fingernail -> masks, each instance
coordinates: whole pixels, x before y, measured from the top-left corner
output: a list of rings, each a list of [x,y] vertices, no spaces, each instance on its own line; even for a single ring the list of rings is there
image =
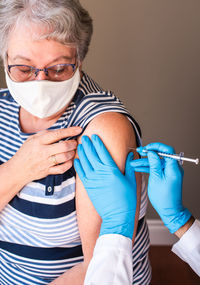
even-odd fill
[[[85,136],[82,136],[81,140],[83,144],[84,142],[89,143],[90,142],[90,138],[88,136],[84,135]]]
[[[75,140],[68,140],[66,146],[67,148],[68,146],[75,149],[76,147],[77,149],[77,141]]]
[[[84,135],[81,137],[81,141],[83,142],[86,138],[88,136]]]
[[[80,133],[82,130],[82,128],[78,126],[76,126],[75,128],[74,126],[74,130],[76,133]]]
[[[77,148],[79,152],[82,148],[82,144],[79,144],[77,147]]]
[[[98,135],[94,134],[91,136],[92,141],[93,140],[94,140],[98,139]]]

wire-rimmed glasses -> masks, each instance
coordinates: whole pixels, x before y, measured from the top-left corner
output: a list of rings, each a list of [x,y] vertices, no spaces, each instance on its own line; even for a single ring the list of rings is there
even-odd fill
[[[50,81],[63,81],[69,79],[73,76],[74,73],[76,68],[76,64],[71,64],[68,63],[64,64],[58,64],[45,68],[41,69],[37,68],[27,65],[23,65],[19,64],[15,65],[8,65],[8,71],[12,79],[17,82],[21,82],[34,80],[37,76],[39,72],[43,71]]]

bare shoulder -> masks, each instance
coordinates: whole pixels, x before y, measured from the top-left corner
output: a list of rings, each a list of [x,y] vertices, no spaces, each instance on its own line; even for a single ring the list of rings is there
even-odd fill
[[[136,146],[136,142],[135,133],[132,125],[126,116],[119,113],[110,112],[104,113],[99,115],[92,120],[88,125],[83,135],[91,136],[92,134],[96,134],[100,137],[111,154],[113,158],[121,169],[122,170],[124,169],[124,165],[126,156],[129,151],[130,151],[129,147],[133,147]],[[80,142],[81,138],[79,141]]]
[[[126,131],[130,131],[133,129],[131,124],[125,115],[124,115],[120,113],[110,112],[106,112],[108,113],[104,113],[97,116],[91,121],[87,127],[85,132],[89,133],[94,131],[94,130],[98,132],[108,133],[112,130],[113,135],[117,135],[121,132],[126,133]]]

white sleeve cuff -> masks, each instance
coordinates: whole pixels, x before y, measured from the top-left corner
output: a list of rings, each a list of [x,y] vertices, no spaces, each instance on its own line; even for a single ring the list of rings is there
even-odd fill
[[[177,243],[172,247],[172,251],[184,261],[188,263],[195,272],[200,276],[200,221],[196,220],[195,221],[192,226],[188,229]]]
[[[112,250],[116,250],[116,248],[121,251],[124,251],[124,253],[130,254],[131,251],[132,253],[132,241],[131,239],[121,235],[117,234],[104,234],[106,235],[101,235],[97,240],[94,250],[94,256],[99,250],[102,251],[103,249]]]
[[[175,251],[177,250],[180,251],[184,250],[191,251],[195,248],[200,244],[200,221],[196,220],[195,220],[191,227],[187,230],[178,242],[174,244],[173,248],[172,246],[172,251],[176,253]]]

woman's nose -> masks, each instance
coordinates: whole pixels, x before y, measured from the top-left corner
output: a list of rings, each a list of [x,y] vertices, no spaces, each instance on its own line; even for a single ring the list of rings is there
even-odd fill
[[[36,75],[35,80],[48,80],[48,77],[45,71],[43,70],[42,70],[38,71],[38,73]]]

